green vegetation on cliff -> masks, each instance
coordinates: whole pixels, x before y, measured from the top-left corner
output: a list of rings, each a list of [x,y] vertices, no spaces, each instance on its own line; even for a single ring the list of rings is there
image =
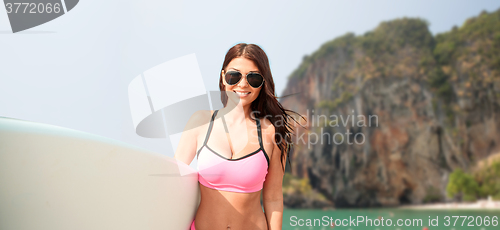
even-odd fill
[[[311,65],[311,64],[320,59],[323,58],[339,49],[343,50],[350,54],[353,52],[352,46],[355,41],[355,36],[352,32],[328,42],[321,46],[320,49],[309,56],[304,56],[302,62],[296,70],[291,74],[290,78],[303,78],[305,75],[307,70]]]
[[[297,208],[312,206],[327,207],[332,207],[331,203],[321,194],[312,189],[308,178],[299,178],[294,176],[287,172],[284,176],[283,181],[283,196],[285,203],[288,207]]]
[[[372,57],[379,57],[389,54],[393,54],[402,49],[408,45],[417,49],[425,49],[432,48],[434,44],[434,40],[428,29],[428,24],[425,20],[419,19],[402,18],[386,22],[382,22],[373,32],[368,32],[363,36],[358,37],[358,41],[357,45],[361,47],[366,54]]]
[[[449,197],[453,197],[457,195],[462,195],[462,200],[467,201],[475,201],[477,197],[477,192],[479,187],[477,183],[474,179],[472,175],[467,174],[460,169],[456,169],[449,177],[449,182],[447,186],[447,194]]]
[[[488,91],[488,85],[494,81],[499,79],[500,73],[500,56],[498,52],[500,49],[500,10],[490,13],[484,11],[477,17],[470,18],[459,28],[455,27],[450,31],[445,33],[439,34],[435,37],[436,43],[432,53],[439,67],[434,69],[429,80],[430,85],[435,89],[437,94],[444,102],[449,125],[453,127],[455,120],[455,114],[460,112],[452,101],[460,98],[465,99],[477,99],[478,91]],[[466,78],[459,79],[459,75],[465,76]],[[498,99],[499,95],[491,95]]]
[[[483,11],[479,16],[468,19],[461,27],[453,27],[451,31],[432,36],[428,28],[428,22],[422,19],[403,18],[381,23],[377,28],[362,35],[357,36],[350,32],[326,43],[309,56],[305,56],[299,67],[290,75],[290,79],[303,79],[308,73],[313,74],[322,61],[330,57],[329,61],[343,58],[343,66],[334,66],[336,73],[335,79],[331,86],[333,92],[331,98],[324,98],[322,102],[316,105],[322,108],[333,109],[346,102],[345,92],[354,95],[357,91],[355,79],[363,81],[373,78],[382,77],[403,77],[412,75],[428,85],[433,91],[441,103],[434,103],[436,110],[438,105],[445,116],[444,123],[446,129],[452,130],[456,124],[458,118],[472,101],[484,100],[480,96],[489,97],[489,100],[500,100],[500,93],[495,90],[496,85],[500,79],[500,10],[489,13]],[[470,124],[469,118],[462,117],[463,122]],[[419,59],[418,63],[414,63],[415,56]],[[344,65],[353,65],[348,68]]]
[[[440,65],[448,65],[452,64],[454,60],[460,59],[469,54],[468,49],[473,48],[488,64],[492,68],[498,68],[500,65],[500,56],[497,54],[500,49],[500,10],[490,13],[484,11],[477,17],[470,18],[459,28],[455,27],[449,32],[437,35],[436,40],[437,44],[434,50],[434,54]],[[477,41],[481,44],[472,44]]]
[[[461,169],[457,169],[450,175],[449,182],[447,186],[447,193],[449,197],[454,197],[458,196],[465,201],[474,201],[480,198],[484,198],[491,196],[495,199],[500,200],[500,160],[475,172],[471,173],[464,173]]]
[[[303,78],[311,65],[317,61],[335,53],[340,51],[350,56],[354,55],[354,50],[360,50],[366,55],[373,59],[383,59],[392,55],[403,48],[408,45],[418,49],[426,49],[434,47],[434,39],[428,29],[428,22],[421,19],[402,18],[387,22],[383,22],[373,31],[368,32],[360,36],[356,36],[352,33],[348,33],[340,37],[334,39],[326,43],[310,56],[305,56],[299,67],[291,74],[290,78]]]
[[[433,36],[429,31],[427,21],[420,19],[403,18],[381,23],[376,29],[359,36],[350,33],[334,39],[322,45],[319,49],[309,56],[304,56],[303,61],[295,71],[290,75],[290,79],[302,79],[310,71],[314,70],[313,64],[331,55],[341,52],[351,59],[356,52],[364,57],[354,59],[360,71],[346,74],[346,79],[336,80],[337,84],[349,79],[350,75],[360,74],[363,78],[381,76],[403,76],[405,70],[394,66],[396,53],[404,51],[406,56],[410,56],[414,53],[418,53],[421,57],[418,70],[422,76],[435,91],[445,104],[449,104],[455,97],[462,96],[462,92],[455,92],[451,83],[456,80],[456,68],[450,65],[462,64],[467,67],[470,81],[466,82],[466,88],[471,85],[484,84],[492,81],[495,76],[500,76],[500,56],[498,52],[500,48],[500,10],[491,13],[483,12],[477,17],[468,19],[460,28],[454,27],[451,31]],[[457,112],[450,108],[444,108],[447,112],[450,123],[453,119],[453,113]],[[340,87],[333,86],[337,90],[347,90]],[[405,51],[409,47],[414,50]]]

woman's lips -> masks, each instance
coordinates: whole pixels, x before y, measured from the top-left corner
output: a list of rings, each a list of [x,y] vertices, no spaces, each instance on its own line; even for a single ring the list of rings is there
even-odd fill
[[[240,98],[245,97],[247,97],[250,93],[251,92],[239,91],[232,91],[235,92]]]

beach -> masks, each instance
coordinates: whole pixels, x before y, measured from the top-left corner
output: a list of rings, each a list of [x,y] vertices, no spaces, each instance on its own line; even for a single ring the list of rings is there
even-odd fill
[[[431,204],[415,205],[411,205],[401,206],[400,209],[431,210],[439,210],[443,209],[450,210],[456,209],[471,210],[479,210],[483,209],[492,210],[500,210],[500,201],[495,201],[491,199],[485,199],[483,200],[479,200],[475,202],[461,202],[439,203]]]

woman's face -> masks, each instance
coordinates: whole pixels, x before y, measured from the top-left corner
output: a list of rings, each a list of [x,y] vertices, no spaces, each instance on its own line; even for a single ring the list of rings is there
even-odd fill
[[[246,58],[242,57],[239,57],[232,59],[226,68],[226,71],[222,70],[221,75],[222,73],[223,82],[226,91],[235,92],[233,93],[228,93],[229,100],[233,101],[234,103],[238,103],[238,100],[244,106],[251,104],[258,96],[262,87],[254,88],[247,83],[246,75],[251,72],[262,74],[254,63],[254,62]],[[227,71],[237,71],[242,74],[242,78],[237,84],[233,85],[228,85],[224,78]],[[234,98],[238,96],[240,98]]]

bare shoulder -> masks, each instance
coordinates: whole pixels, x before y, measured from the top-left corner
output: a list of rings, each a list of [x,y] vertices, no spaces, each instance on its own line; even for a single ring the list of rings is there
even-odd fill
[[[189,118],[182,133],[180,140],[175,153],[173,157],[189,165],[196,155],[197,150],[199,145],[199,138],[200,134],[205,127],[207,123],[209,123],[212,111],[208,110],[199,110],[201,111],[194,112]]]
[[[272,159],[275,151],[278,147],[276,143],[275,136],[275,127],[271,121],[267,118],[265,117],[260,119],[261,125],[263,144],[263,148],[264,146],[265,151],[268,155],[269,158]]]
[[[260,119],[261,123],[261,127],[263,134],[263,135],[268,136],[274,136],[275,132],[275,127],[270,120],[266,117]]]
[[[208,119],[206,118],[210,119],[214,111],[210,110],[199,110],[192,114],[191,119]]]
[[[212,115],[213,113],[213,111],[209,110],[199,110],[192,114],[186,126],[186,130],[195,129],[199,128],[209,123]]]

